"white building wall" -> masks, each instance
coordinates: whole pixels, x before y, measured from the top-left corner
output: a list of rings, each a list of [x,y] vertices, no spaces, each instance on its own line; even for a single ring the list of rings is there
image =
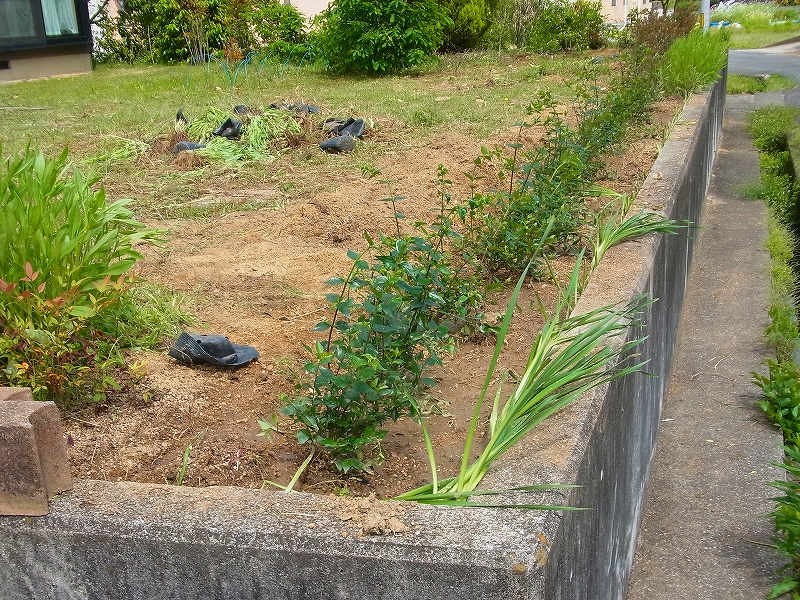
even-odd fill
[[[310,19],[325,9],[329,4],[331,0],[285,0],[286,3],[291,5],[298,9],[303,14]]]
[[[627,16],[631,10],[636,9],[640,11],[653,9],[653,0],[602,0],[602,14],[607,22],[621,25],[627,22]]]

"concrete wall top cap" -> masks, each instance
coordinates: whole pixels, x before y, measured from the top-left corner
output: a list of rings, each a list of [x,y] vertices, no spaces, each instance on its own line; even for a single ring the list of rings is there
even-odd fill
[[[0,387],[0,401],[12,400],[15,401],[33,401],[32,393],[30,388],[8,387]]]

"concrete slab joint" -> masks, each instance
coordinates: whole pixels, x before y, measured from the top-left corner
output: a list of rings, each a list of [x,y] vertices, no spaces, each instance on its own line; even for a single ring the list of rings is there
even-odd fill
[[[38,516],[48,514],[48,501],[56,494],[72,488],[72,480],[68,463],[66,443],[63,436],[58,408],[51,402],[38,402],[33,400],[31,390],[26,388],[0,388],[0,515],[15,515]]]

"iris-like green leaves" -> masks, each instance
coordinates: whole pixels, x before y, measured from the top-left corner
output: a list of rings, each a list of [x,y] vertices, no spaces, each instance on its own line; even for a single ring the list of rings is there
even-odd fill
[[[551,315],[533,343],[525,369],[514,390],[501,408],[499,391],[495,397],[490,421],[489,442],[474,463],[468,464],[468,460],[488,390],[495,375],[498,361],[527,269],[519,280],[511,298],[498,338],[494,354],[478,399],[466,440],[461,468],[458,476],[437,482],[432,446],[428,446],[433,476],[433,483],[400,495],[397,499],[433,504],[481,506],[468,501],[493,463],[524,436],[545,419],[561,409],[587,391],[604,383],[640,370],[643,364],[624,364],[634,349],[644,338],[622,341],[616,339],[626,334],[631,321],[649,302],[644,298],[639,298],[629,307],[622,309],[609,306],[578,315],[561,317],[580,282],[580,258],[570,280]]]

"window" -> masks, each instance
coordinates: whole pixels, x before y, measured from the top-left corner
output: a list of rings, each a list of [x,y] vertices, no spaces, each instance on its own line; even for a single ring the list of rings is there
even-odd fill
[[[19,49],[88,41],[88,5],[80,0],[0,0],[0,49]]]
[[[72,0],[41,0],[42,9],[46,36],[76,35],[79,33],[77,18],[74,1]]]
[[[29,43],[43,39],[43,29],[32,4],[29,0],[5,0],[0,3],[0,42]]]

